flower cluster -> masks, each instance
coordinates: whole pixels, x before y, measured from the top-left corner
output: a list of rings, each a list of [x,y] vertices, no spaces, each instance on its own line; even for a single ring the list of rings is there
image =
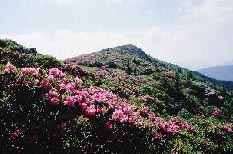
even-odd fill
[[[57,68],[52,68],[49,70],[49,74],[50,78],[54,79],[53,78],[55,77],[58,78],[60,78],[60,79],[64,77],[65,75],[62,71]]]
[[[15,73],[17,69],[16,68],[15,66],[8,62],[5,67],[5,68],[2,73],[2,74],[6,74]]]
[[[136,106],[131,104],[128,100],[121,98],[111,92],[105,90],[101,88],[97,88],[93,87],[80,89],[83,82],[80,78],[76,77],[76,78],[72,80],[68,79],[66,75],[63,72],[56,68],[49,69],[49,74],[46,79],[42,80],[40,83],[41,86],[49,90],[46,96],[46,100],[52,103],[52,105],[57,105],[60,103],[70,107],[77,105],[82,109],[86,116],[95,116],[99,114],[104,115],[108,115],[108,120],[111,121],[106,124],[108,128],[113,128],[114,122],[127,123],[145,127],[150,126],[155,127],[161,129],[166,133],[174,134],[179,133],[181,129],[187,130],[191,132],[195,132],[195,129],[187,123],[180,120],[176,118],[174,118],[166,122],[162,119],[149,112],[149,108],[147,107],[141,108],[141,109]],[[156,138],[159,136],[155,134]]]
[[[211,114],[215,117],[222,117],[223,115],[223,111],[220,109],[216,107],[214,108],[214,112]]]
[[[14,140],[14,141],[22,135],[22,134],[21,130],[18,129],[14,131],[11,136],[12,140]]]
[[[185,122],[177,118],[172,118],[168,121],[167,122],[160,118],[155,116],[152,114],[149,116],[151,120],[152,120],[154,125],[161,129],[165,132],[171,134],[175,134],[180,132],[180,130],[186,130],[193,133],[194,131],[195,133],[195,128],[187,123],[188,122]]]
[[[22,68],[21,71],[20,76],[22,77],[27,75],[31,76],[30,75],[35,78],[38,78],[39,76],[39,69],[37,68]]]
[[[154,134],[154,138],[157,139],[162,139],[165,135],[159,132],[155,132]]]
[[[154,127],[157,129],[164,130],[161,132],[157,132],[160,133],[177,134],[183,129],[192,132],[196,130],[187,123],[175,118],[170,119],[169,121],[165,121],[161,118],[154,116],[156,115],[150,112],[148,107],[139,108],[135,105],[131,104],[127,99],[123,99],[109,91],[107,91],[101,88],[90,87],[88,88],[82,88],[83,81],[78,77],[74,78],[72,77],[68,77],[67,75],[57,68],[51,68],[48,74],[44,74],[43,78],[39,78],[40,74],[38,69],[32,68],[23,68],[20,73],[19,79],[23,81],[25,76],[30,76],[35,78],[38,80],[36,85],[43,87],[47,91],[45,99],[53,105],[63,105],[71,107],[78,106],[84,112],[87,117],[99,115],[108,116],[104,118],[110,121],[105,124],[109,128],[114,128],[114,122],[125,123],[133,124],[133,125],[145,127]],[[160,138],[158,133],[155,138]],[[33,84],[28,84],[30,87]],[[21,82],[16,82],[19,84]]]
[[[233,131],[230,124],[226,125],[221,127],[223,131],[224,131],[230,135],[233,135]]]
[[[51,89],[46,95],[46,99],[50,101],[53,105],[57,105],[60,101],[60,96],[58,92],[53,89]]]

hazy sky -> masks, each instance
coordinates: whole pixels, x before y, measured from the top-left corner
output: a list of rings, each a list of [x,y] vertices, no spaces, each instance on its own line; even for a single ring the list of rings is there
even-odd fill
[[[168,62],[171,62],[195,70],[204,67],[223,64],[233,60],[233,0],[0,0],[0,38],[9,38],[17,41],[28,47],[36,47],[40,53],[49,54],[61,59],[91,52],[97,51],[103,48],[113,47],[126,44],[134,44],[139,47],[152,56]]]

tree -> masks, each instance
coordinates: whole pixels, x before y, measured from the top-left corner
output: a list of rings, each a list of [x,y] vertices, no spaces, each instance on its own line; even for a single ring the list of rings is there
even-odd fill
[[[130,61],[131,61],[129,57],[127,60],[126,73],[130,75],[132,70],[131,66],[130,65]]]

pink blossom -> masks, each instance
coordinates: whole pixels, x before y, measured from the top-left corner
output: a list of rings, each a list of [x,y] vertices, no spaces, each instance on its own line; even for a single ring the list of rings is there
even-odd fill
[[[51,88],[51,86],[52,86],[50,82],[46,81],[41,81],[40,84],[41,87],[47,88]]]
[[[17,129],[19,130],[15,130],[12,134],[11,136],[12,140],[15,140],[22,135],[22,134],[21,130]]]
[[[115,120],[119,120],[121,122],[127,122],[128,121],[128,117],[125,115],[123,111],[119,109],[119,110],[114,111],[112,115],[112,119]]]
[[[163,127],[165,131],[169,133],[173,133],[173,134],[178,132],[179,130],[179,126],[177,125],[173,122],[166,122],[164,126]]]
[[[83,82],[79,77],[76,77],[75,80],[77,85],[80,86],[84,83]]]
[[[211,114],[215,117],[222,117],[223,115],[223,111],[220,109],[216,107],[214,108],[214,112]]]
[[[107,121],[105,125],[106,125],[107,128],[111,130],[113,127],[113,122],[111,121]]]
[[[70,83],[68,83],[65,87],[65,88],[68,92],[72,92],[76,90],[76,84],[72,82]]]
[[[53,105],[57,105],[59,103],[60,99],[55,97],[51,98],[50,100]]]
[[[81,103],[81,107],[84,111],[87,107],[87,104],[85,103]]]
[[[49,71],[49,75],[59,78],[62,78],[66,75],[64,73],[57,68],[51,68]]]
[[[94,106],[90,106],[92,107],[87,107],[85,111],[86,111],[86,115],[89,116],[94,116],[96,113],[96,108],[95,110]]]
[[[26,57],[26,54],[24,53],[20,54],[19,53],[19,58],[23,58]]]
[[[95,112],[102,114],[104,113],[104,109],[101,107],[97,107],[97,111]]]
[[[16,67],[10,63],[8,62],[5,67],[5,68],[2,73],[3,74],[10,74],[11,72],[14,73],[17,71]]]
[[[140,96],[140,100],[143,102],[146,102],[153,99],[154,98],[148,95],[146,95],[141,97]]]
[[[154,138],[159,139],[163,138],[165,135],[159,132],[155,132],[154,134]]]
[[[24,84],[27,86],[32,86],[34,84],[30,81],[23,81],[23,85]]]
[[[223,126],[222,129],[224,131],[231,135],[233,135],[233,130],[231,128],[231,126],[230,128],[227,124],[226,126]]]
[[[67,96],[65,101],[64,102],[65,105],[70,106],[74,106],[74,105],[76,101],[75,97],[73,96]]]
[[[26,75],[30,75],[36,78],[40,77],[39,76],[39,68],[35,69],[37,68],[22,68],[21,71],[20,76],[22,77]]]
[[[66,89],[66,85],[64,81],[58,81],[57,84],[57,89],[61,90],[65,90]]]
[[[57,93],[59,92],[57,92],[53,89],[51,89],[46,95],[46,100],[50,101],[53,105],[57,105],[60,101],[60,95]]]
[[[124,114],[131,115],[132,113],[132,111],[131,106],[124,106],[122,109],[124,113]]]
[[[143,113],[148,114],[149,112],[149,107],[144,107],[142,110]]]

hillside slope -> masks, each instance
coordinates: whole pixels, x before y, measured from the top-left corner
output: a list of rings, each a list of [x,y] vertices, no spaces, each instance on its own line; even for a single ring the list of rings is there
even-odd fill
[[[141,49],[136,47],[136,46],[129,44],[130,45],[125,45],[113,48],[109,48],[101,50],[102,51],[92,53],[90,54],[86,54],[71,58],[66,59],[64,62],[67,63],[75,64],[92,67],[96,67],[100,68],[100,67],[104,66],[108,68],[116,68],[121,69],[126,71],[130,71],[130,74],[139,75],[146,75],[151,74],[157,70],[159,67],[159,69],[163,69],[169,71],[173,71],[178,72],[178,71],[182,74],[188,76],[192,75],[191,76],[199,80],[199,81],[208,83],[214,85],[218,86],[222,86],[229,90],[233,90],[233,82],[227,81],[223,81],[212,78],[204,75],[198,72],[193,72],[187,69],[179,67],[179,66],[158,60],[158,59],[154,58],[147,54]]]
[[[0,153],[97,153],[130,154],[175,153],[232,153],[233,147],[233,123],[233,96],[231,92],[210,82],[203,82],[192,72],[157,60],[147,55],[140,49],[131,45],[124,46],[106,50],[82,57],[82,66],[70,64],[65,64],[53,57],[39,54],[33,50],[28,49],[10,40],[1,40],[0,53],[0,129]],[[78,62],[71,60],[74,64]],[[71,63],[70,60],[64,63]]]
[[[197,72],[193,72],[175,65],[160,61],[148,55],[141,49],[133,45],[124,45],[119,47],[103,49],[103,50],[89,54],[67,59],[63,63],[76,64],[95,73],[97,79],[95,83],[99,86],[112,91],[125,98],[136,101],[140,101],[141,98],[148,97],[150,101],[156,103],[157,105],[150,104],[155,111],[162,114],[164,112],[173,115],[179,114],[184,109],[193,114],[200,114],[200,108],[209,106],[210,104],[214,106],[223,105],[230,93],[221,85],[227,85],[229,89],[232,88],[232,82],[224,82],[209,78]],[[208,91],[214,91],[212,95],[208,95]]]

